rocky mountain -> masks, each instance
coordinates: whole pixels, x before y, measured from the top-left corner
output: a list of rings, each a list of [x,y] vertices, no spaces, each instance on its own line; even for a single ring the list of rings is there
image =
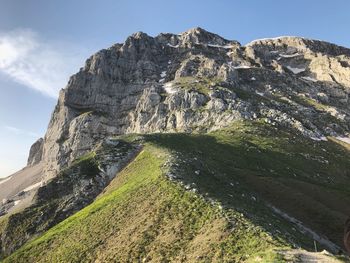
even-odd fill
[[[350,152],[350,50],[327,42],[296,37],[283,37],[257,40],[243,46],[239,42],[228,40],[197,27],[180,34],[161,34],[155,37],[139,32],[127,38],[123,44],[116,44],[91,56],[77,74],[73,75],[65,88],[61,90],[45,136],[31,147],[27,167],[41,165],[39,185],[32,188],[31,202],[14,212],[5,207],[6,201],[1,208],[7,215],[0,221],[2,253],[7,256],[22,246],[16,260],[27,260],[35,245],[49,251],[41,241],[25,242],[44,233],[40,240],[51,240],[60,250],[64,245],[54,238],[64,235],[53,226],[63,221],[58,227],[77,220],[90,225],[83,213],[88,213],[101,200],[111,200],[113,194],[128,186],[128,176],[135,181],[136,196],[143,196],[141,189],[152,186],[140,185],[135,175],[127,175],[132,166],[144,165],[140,172],[153,176],[153,170],[139,160],[145,152],[154,157],[159,155],[166,179],[155,176],[153,184],[180,184],[182,188],[213,206],[235,214],[233,219],[209,206],[205,209],[216,215],[194,232],[183,231],[195,239],[203,235],[198,229],[217,232],[221,241],[231,245],[231,238],[244,238],[235,232],[213,231],[215,218],[221,222],[248,227],[245,231],[253,236],[258,232],[248,230],[257,227],[272,240],[260,245],[260,249],[280,248],[285,246],[308,249],[314,246],[313,239],[321,247],[336,253],[343,250],[342,237],[343,225],[350,213],[349,202]],[[129,253],[129,260],[142,257],[144,262],[152,261],[151,253],[164,253],[175,261],[187,261],[179,253],[185,245],[178,244],[180,250],[159,252],[155,235],[163,239],[161,233],[153,233],[152,241],[140,241],[137,246],[145,248],[144,242],[154,249]],[[212,257],[202,260],[230,261],[245,250],[228,246],[221,252],[231,256],[220,258],[214,241],[211,248]],[[156,206],[167,214],[175,201],[185,202],[179,213],[188,213],[187,200],[168,197],[168,206]],[[150,198],[161,198],[182,190],[169,187],[162,192],[145,190]],[[21,192],[16,191],[6,196],[11,199],[11,207],[16,207],[14,199],[20,201]],[[186,252],[192,261],[201,259],[194,247]],[[95,255],[83,259],[91,262],[99,257]],[[135,198],[125,202],[132,206],[134,201],[143,203]],[[117,220],[125,220],[132,211],[125,209],[127,215]],[[175,217],[177,223],[191,219]],[[279,258],[294,253],[277,253]],[[194,212],[193,218],[206,221]],[[257,252],[245,243],[251,254]],[[48,261],[56,252],[45,255]],[[243,218],[238,220],[236,213],[241,213]],[[160,226],[165,227],[164,222],[158,218]],[[120,181],[119,174],[124,174],[124,181]],[[71,231],[78,231],[72,222]],[[145,202],[143,209],[152,205]],[[162,259],[153,255],[155,262]],[[22,186],[23,197],[27,193]],[[186,249],[194,244],[186,243]],[[113,256],[124,255],[120,251]],[[30,261],[39,260],[33,256]]]
[[[235,41],[230,41],[199,28],[195,28],[179,35],[169,34],[161,34],[154,38],[140,32],[131,36],[122,44],[117,44],[90,57],[83,68],[69,80],[67,87],[61,91],[58,103],[52,116],[44,141],[45,174],[50,178],[59,170],[70,163],[76,158],[89,151],[96,142],[106,137],[126,133],[145,133],[149,132],[211,130],[223,127],[234,120],[265,118],[267,122],[277,123],[297,129],[304,135],[320,140],[325,136],[335,136],[346,137],[349,130],[349,88],[350,84],[349,51],[350,50],[320,41],[291,37],[255,41],[244,46]]]
[[[28,161],[27,162],[27,166],[31,166],[36,164],[40,162],[42,159],[43,144],[43,140],[44,139],[40,138],[31,146],[29,153]]]

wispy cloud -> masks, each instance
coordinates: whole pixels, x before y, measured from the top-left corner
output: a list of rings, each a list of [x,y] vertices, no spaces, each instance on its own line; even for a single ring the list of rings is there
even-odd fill
[[[6,130],[7,130],[12,133],[18,135],[23,135],[32,137],[36,138],[40,137],[40,135],[34,132],[28,131],[11,126],[6,126],[8,125],[4,126]]]
[[[51,97],[57,97],[60,89],[65,87],[69,77],[81,67],[85,58],[87,51],[66,43],[51,42],[43,41],[38,34],[28,29],[1,33],[0,31],[0,71],[4,73],[17,82]]]

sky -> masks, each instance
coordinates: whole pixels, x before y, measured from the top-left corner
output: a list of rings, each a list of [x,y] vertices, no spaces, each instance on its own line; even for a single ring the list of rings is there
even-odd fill
[[[64,88],[70,76],[79,70],[90,55],[99,50],[124,41],[132,33],[142,31],[152,36],[164,32],[179,33],[198,26],[232,40],[236,40],[245,44],[255,39],[289,35],[323,40],[350,48],[350,36],[349,32],[350,20],[350,0],[295,0],[291,1],[275,0],[191,0],[161,0],[62,0],[58,1],[50,0],[0,0],[0,177],[7,176],[25,166],[31,144],[44,135],[60,89]]]

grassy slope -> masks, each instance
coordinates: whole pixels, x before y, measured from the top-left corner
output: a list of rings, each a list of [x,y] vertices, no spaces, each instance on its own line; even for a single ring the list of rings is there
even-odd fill
[[[260,201],[269,203],[279,208],[303,222],[317,232],[327,236],[334,242],[342,247],[343,229],[345,220],[350,214],[350,153],[348,148],[333,142],[335,140],[316,142],[289,131],[259,123],[237,122],[230,128],[215,132],[208,135],[154,135],[154,142],[180,153],[179,158],[183,165],[179,167],[177,172],[183,175],[181,180],[188,184],[195,183],[200,192],[205,193],[229,207],[232,207],[250,215],[257,224],[263,225],[270,220],[264,217],[265,211]],[[267,230],[277,235],[274,229],[266,225]],[[195,175],[194,170],[200,170],[200,176]],[[305,244],[311,248],[313,243]]]
[[[31,242],[8,258],[3,262],[88,262],[92,261],[103,262],[109,261],[128,262],[151,260],[155,262],[180,261],[194,261],[198,260],[203,262],[240,260],[250,257],[259,252],[262,257],[272,259],[276,256],[271,249],[282,245],[260,228],[255,226],[234,211],[230,212],[231,224],[226,218],[219,206],[210,204],[192,192],[185,191],[177,184],[171,182],[162,175],[162,165],[166,157],[164,151],[148,145],[132,163],[117,177],[100,197],[92,204],[61,223],[39,238]]]
[[[145,137],[146,145],[143,152],[126,168],[118,176],[94,203],[72,216],[13,254],[4,262],[98,262],[115,261],[119,262],[151,260],[155,262],[164,261],[236,261],[262,259],[262,262],[273,262],[277,256],[272,249],[292,245],[308,248],[313,247],[313,241],[299,233],[294,227],[275,215],[265,206],[265,200],[292,215],[319,232],[330,236],[333,241],[340,243],[343,220],[349,213],[349,151],[342,146],[331,142],[315,142],[257,123],[237,122],[233,127],[207,135],[167,134],[149,135]],[[184,191],[180,185],[165,178],[163,172],[175,174],[186,188],[191,188],[205,196],[206,200],[190,191]],[[207,200],[218,200],[224,209],[215,202]],[[172,157],[168,160],[169,152]]]

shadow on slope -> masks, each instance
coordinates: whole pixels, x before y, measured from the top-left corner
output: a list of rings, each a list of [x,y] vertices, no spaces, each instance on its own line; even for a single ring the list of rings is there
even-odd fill
[[[157,134],[138,136],[131,135],[118,138],[131,142],[144,142],[144,150],[124,169],[117,176],[94,202],[28,243],[4,260],[4,262],[104,262],[119,261],[172,262],[177,261],[200,262],[275,262],[279,260],[278,249],[292,247],[313,248],[313,240],[297,230],[295,226],[274,213],[265,203],[271,204],[299,220],[317,232],[324,234],[339,245],[342,232],[342,220],[348,215],[347,204],[349,200],[349,151],[333,142],[317,142],[302,138],[296,134],[259,123],[237,122],[230,128],[214,132],[208,135],[197,134]],[[163,174],[174,181],[170,182]]]
[[[170,168],[169,177],[184,183],[186,188],[199,192],[210,199],[217,200],[226,207],[232,207],[245,214],[257,225],[261,225],[275,236],[285,236],[298,246],[314,250],[313,240],[294,238],[296,230],[290,226],[286,227],[284,220],[276,219],[271,210],[267,208],[266,204],[274,206],[302,222],[306,226],[321,235],[326,237],[340,247],[343,247],[343,235],[344,223],[350,214],[349,202],[350,198],[350,154],[348,150],[330,141],[315,141],[304,138],[290,131],[279,129],[259,123],[237,122],[231,128],[214,132],[208,135],[172,134],[162,134],[148,135],[146,140],[171,150],[175,159],[169,164]],[[336,253],[337,248],[326,247]],[[322,248],[322,244],[317,245]]]

